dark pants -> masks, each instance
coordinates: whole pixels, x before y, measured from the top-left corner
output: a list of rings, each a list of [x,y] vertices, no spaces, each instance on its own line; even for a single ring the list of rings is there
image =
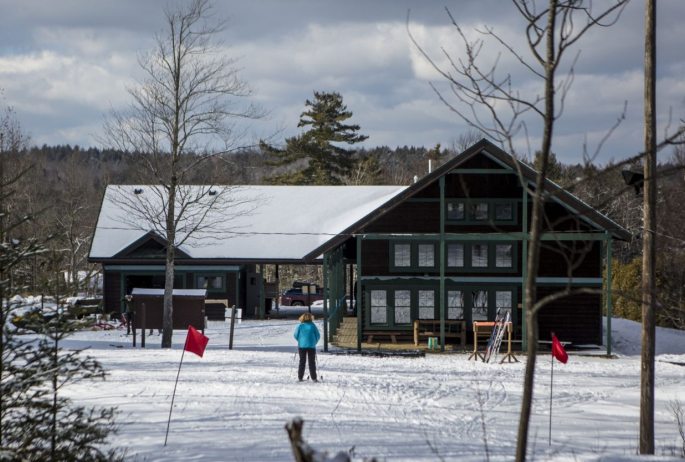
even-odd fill
[[[129,335],[131,331],[131,326],[133,317],[133,313],[131,312],[126,312],[125,315],[126,322],[127,328],[127,335]]]
[[[298,377],[301,381],[303,379],[305,368],[305,362],[308,361],[309,365],[310,376],[313,380],[317,380],[316,363],[315,359],[316,357],[316,348],[299,348],[298,350],[300,359],[298,371]]]

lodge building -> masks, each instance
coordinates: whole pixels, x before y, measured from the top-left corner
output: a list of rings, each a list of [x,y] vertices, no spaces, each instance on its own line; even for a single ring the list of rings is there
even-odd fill
[[[207,288],[211,298],[227,298],[251,316],[264,316],[266,292],[258,267],[267,264],[324,264],[326,342],[333,338],[343,319],[346,293],[359,301],[356,344],[361,350],[370,336],[379,339],[392,337],[394,341],[413,341],[414,320],[438,320],[442,327],[441,345],[445,346],[445,323],[463,319],[467,325],[480,320],[493,320],[498,309],[502,317],[509,310],[517,339],[525,341],[523,320],[526,310],[523,294],[532,200],[528,192],[535,190],[536,172],[487,140],[483,140],[409,186],[245,186],[232,191],[244,203],[257,204],[249,214],[229,213],[225,238],[196,243],[192,237],[177,250],[175,288]],[[571,295],[547,304],[539,313],[539,338],[548,339],[551,331],[572,344],[610,345],[603,336],[602,309],[610,310],[610,300],[601,293],[605,265],[610,268],[612,242],[632,239],[628,231],[556,185],[547,180],[543,242],[537,279],[537,298],[568,288],[594,288],[597,292]],[[145,195],[151,186],[108,186],[90,250],[90,261],[103,264],[105,310],[120,311],[122,297],[134,287],[163,287],[165,241],[151,227],[122,225],[127,221],[118,195]]]

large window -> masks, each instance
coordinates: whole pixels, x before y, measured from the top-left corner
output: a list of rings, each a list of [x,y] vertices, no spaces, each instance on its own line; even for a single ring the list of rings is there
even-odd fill
[[[472,293],[472,321],[488,321],[488,291],[484,290],[473,290]]]
[[[431,290],[418,290],[419,310],[419,319],[435,319],[435,291]]]
[[[463,291],[449,290],[447,297],[447,319],[464,319],[464,295]]]
[[[509,312],[511,316],[512,304],[512,291],[496,291],[496,306],[499,310],[499,315],[500,319],[504,319],[506,312]]]
[[[475,244],[471,246],[471,266],[474,268],[488,268],[488,244]]]
[[[510,244],[499,244],[495,246],[495,266],[498,268],[511,268],[513,264],[512,254],[512,250],[513,246]]]
[[[435,244],[418,244],[418,267],[435,267]]]
[[[460,200],[448,199],[446,203],[446,219],[448,224],[461,225],[481,225],[485,223],[489,223],[507,225],[513,225],[517,223],[517,213],[518,205],[516,201],[509,199],[469,199],[465,198]]]
[[[370,318],[371,324],[387,324],[387,290],[371,290],[371,316]]]
[[[464,267],[464,244],[447,244],[448,251],[447,266],[450,267]]]
[[[394,266],[399,267],[411,267],[411,244],[394,244]]]
[[[407,290],[395,290],[394,319],[394,324],[411,324],[411,291]]]

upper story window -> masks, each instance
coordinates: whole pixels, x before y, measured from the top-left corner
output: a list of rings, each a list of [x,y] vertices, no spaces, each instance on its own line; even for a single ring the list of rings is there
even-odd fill
[[[447,267],[464,267],[464,244],[448,244],[447,247],[448,251],[447,260]]]
[[[475,244],[471,246],[471,266],[474,268],[488,268],[488,244]]]
[[[435,244],[418,244],[418,267],[435,267]]]
[[[464,220],[465,216],[464,203],[447,203],[447,220]]]
[[[453,224],[476,225],[485,223],[500,224],[517,224],[517,205],[516,201],[504,199],[470,199],[454,200],[448,199],[446,205],[446,219],[449,224]]]
[[[494,217],[495,221],[511,221],[514,219],[513,208],[513,203],[495,203],[495,212]]]
[[[394,266],[399,267],[411,267],[411,244],[394,244]]]
[[[471,203],[470,206],[470,211],[471,219],[477,221],[487,221],[489,218],[489,204],[485,203]]]
[[[496,244],[495,247],[495,266],[498,268],[511,268],[513,265],[512,252],[513,244]]]

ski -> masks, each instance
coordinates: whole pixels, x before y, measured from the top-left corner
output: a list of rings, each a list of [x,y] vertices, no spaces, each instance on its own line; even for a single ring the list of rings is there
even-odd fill
[[[488,343],[483,357],[483,361],[486,362],[492,347],[494,340],[496,336],[497,325],[499,318],[500,308],[498,308],[496,313],[495,322],[494,324],[492,333]]]
[[[495,357],[495,362],[499,352],[506,328],[507,323],[510,322],[510,313],[511,312],[507,311],[504,317],[502,322],[501,322],[498,330],[498,334],[493,345],[493,349]],[[491,350],[491,357],[493,352]],[[489,356],[488,361],[489,363],[490,358]]]

